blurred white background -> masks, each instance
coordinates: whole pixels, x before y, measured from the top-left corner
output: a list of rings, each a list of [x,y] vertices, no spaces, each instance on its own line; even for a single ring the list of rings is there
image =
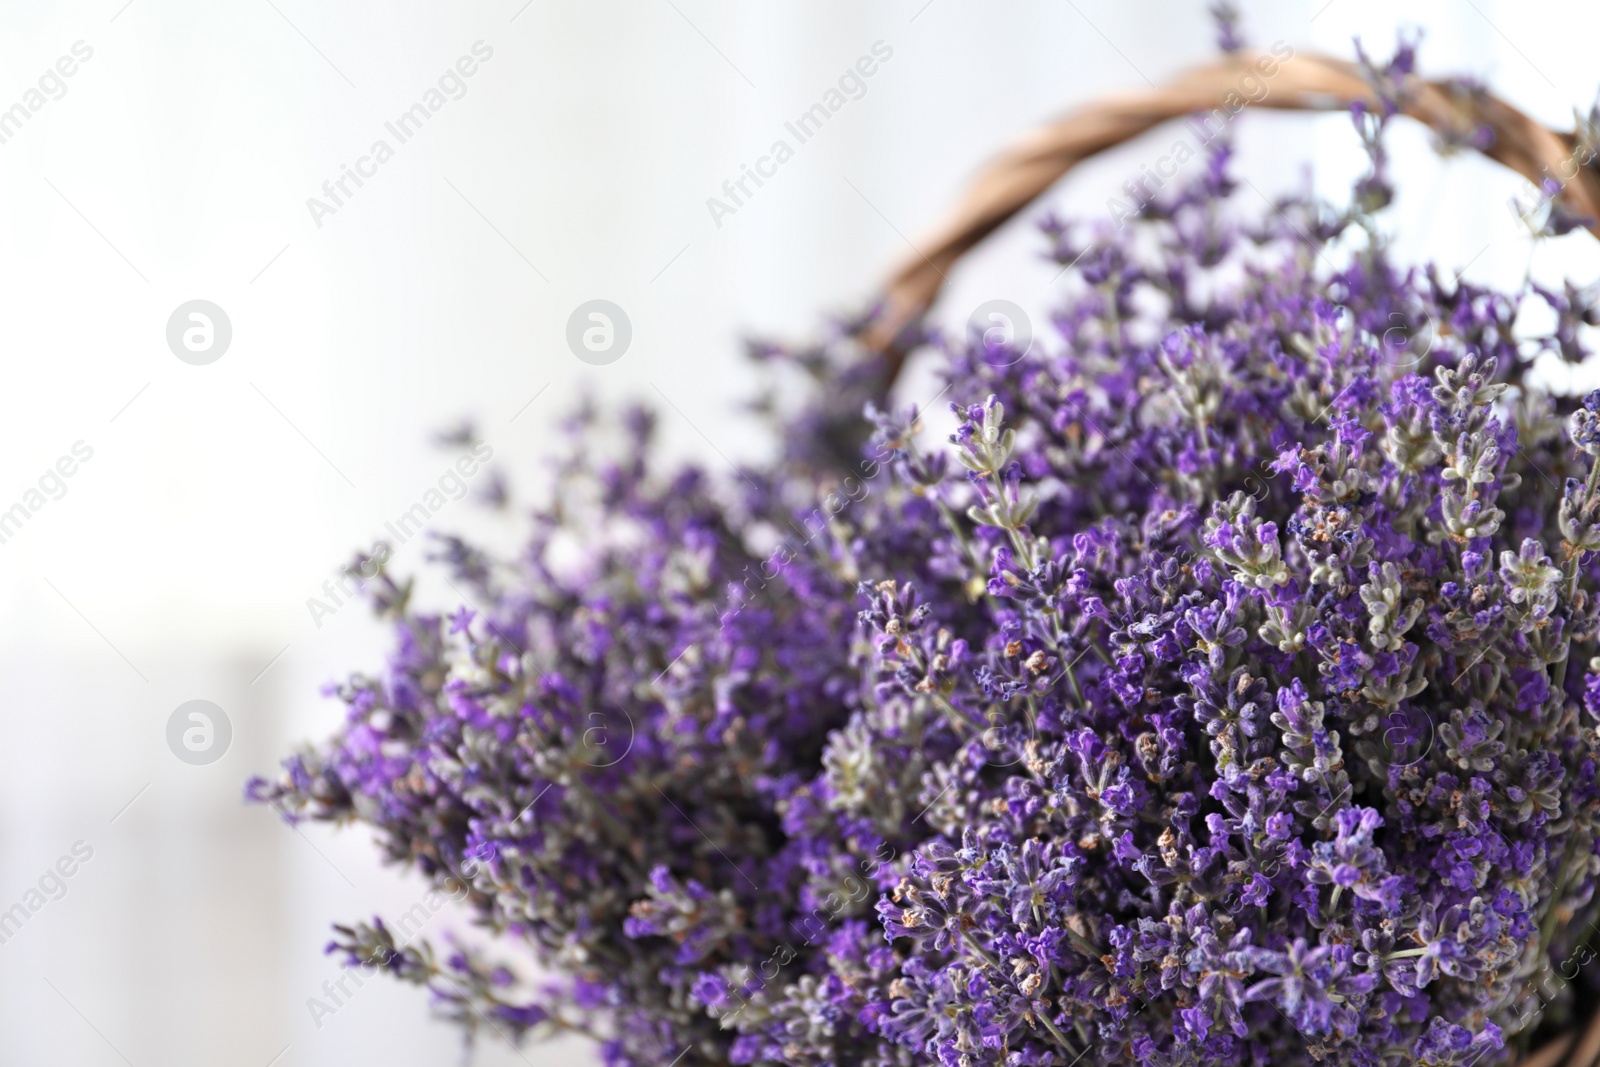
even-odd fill
[[[754,384],[737,343],[748,332],[802,338],[829,313],[856,309],[985,158],[1025,128],[1098,93],[1158,81],[1213,54],[1213,34],[1202,1],[715,3],[701,0],[312,3],[307,0],[97,0],[68,4],[9,0],[0,6],[0,110],[20,101],[81,40],[93,55],[0,145],[0,510],[11,507],[79,440],[94,454],[1,548],[0,911],[19,901],[78,840],[94,855],[0,950],[0,1063],[166,1066],[455,1063],[460,1044],[412,988],[371,981],[332,1016],[314,1021],[306,1003],[339,968],[321,953],[330,924],[409,908],[423,886],[379,865],[366,832],[293,831],[239,799],[241,782],[339,718],[321,683],[381,660],[385,637],[361,606],[314,623],[306,599],[434,484],[449,459],[429,442],[435,431],[473,415],[513,485],[537,486],[554,421],[585,387],[603,399],[642,397],[663,408],[664,448],[712,463],[764,447],[735,406]],[[1348,56],[1353,34],[1385,55],[1400,25],[1424,28],[1424,73],[1474,72],[1538,118],[1564,128],[1600,85],[1600,8],[1575,2],[1266,0],[1244,5],[1247,39]],[[1506,202],[1524,184],[1475,158],[1439,162],[1411,127],[1396,142],[1403,247],[1481,280],[1516,281],[1529,260]],[[1340,197],[1360,164],[1347,118],[1261,114],[1236,123],[1242,172],[1267,193],[1297,185],[1314,162],[1318,187]],[[980,301],[1005,296],[1042,315],[1053,299],[1030,225],[1002,231],[956,272],[939,317],[958,325]],[[706,206],[875,44],[893,51],[853,99],[720,226]],[[1179,131],[1167,128],[1084,168],[1054,198],[1069,213],[1100,214],[1119,183],[1168,150]],[[632,320],[632,347],[608,367],[580,363],[563,340],[569,313],[593,297],[616,302]],[[206,767],[180,763],[164,740],[172,709],[197,697],[224,707],[234,729],[227,755]],[[168,316],[193,298],[217,303],[232,321],[231,347],[211,365],[181,363],[165,342]],[[406,144],[385,130],[479,42],[493,53]],[[1592,281],[1600,264],[1592,239],[1578,233],[1539,253],[1538,274]],[[382,138],[396,153],[320,221],[306,206]],[[466,502],[449,504],[430,528],[474,531],[510,544],[516,520],[486,519]],[[483,1065],[591,1062],[576,1045],[480,1050]],[[421,563],[421,538],[400,550],[402,570]],[[463,924],[442,914],[428,935]]]

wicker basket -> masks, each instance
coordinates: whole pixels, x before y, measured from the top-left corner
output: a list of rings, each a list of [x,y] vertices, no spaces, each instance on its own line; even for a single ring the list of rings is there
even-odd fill
[[[1342,111],[1359,101],[1375,106],[1377,99],[1360,68],[1348,61],[1313,55],[1277,56],[1243,49],[1212,64],[1189,71],[1164,86],[1102,98],[1024,137],[988,164],[969,186],[944,224],[928,235],[891,275],[882,292],[882,313],[862,329],[861,342],[884,357],[891,384],[905,360],[915,327],[936,300],[949,271],[961,256],[1042,194],[1077,163],[1171,120],[1226,107],[1231,114],[1247,106],[1281,110]],[[1404,84],[1403,113],[1423,123],[1452,143],[1471,146],[1537,184],[1550,175],[1567,179],[1556,196],[1566,209],[1590,220],[1589,230],[1600,238],[1600,168],[1588,160],[1569,178],[1578,144],[1577,134],[1550,130],[1490,93],[1464,90],[1459,84],[1411,77]],[[1584,1027],[1549,1040],[1523,1059],[1517,1067],[1597,1067],[1600,1063],[1600,1010]],[[1271,92],[1258,101],[1247,101],[1238,93],[1242,77],[1271,70]]]

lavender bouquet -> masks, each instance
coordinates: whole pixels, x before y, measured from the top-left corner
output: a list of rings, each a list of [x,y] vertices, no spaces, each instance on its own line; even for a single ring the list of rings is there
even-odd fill
[[[293,818],[374,826],[389,856],[471,903],[492,949],[402,940],[382,919],[340,928],[333,950],[422,986],[471,1035],[593,1034],[609,1067],[726,1065],[1503,1064],[1586,1009],[1596,909],[1600,673],[1593,662],[1600,541],[1600,396],[1551,396],[1530,371],[1538,360],[1578,362],[1595,315],[1577,290],[1498,292],[1391,262],[1375,218],[1390,198],[1381,138],[1391,107],[1355,113],[1373,160],[1348,209],[1294,198],[1255,218],[1235,207],[1223,147],[1194,182],[1141,203],[1138,222],[1118,230],[1046,220],[1043,233],[1073,292],[1033,350],[930,337],[957,426],[947,442],[928,443],[919,413],[866,407],[873,435],[848,443],[876,373],[844,335],[810,351],[757,350],[781,374],[809,374],[817,401],[780,416],[787,452],[734,478],[651,466],[651,416],[628,412],[622,454],[607,457],[586,411],[523,554],[507,561],[447,538],[442,562],[480,610],[426,612],[387,570],[367,587],[397,637],[387,671],[336,687],[349,713],[340,732],[249,790]],[[1538,336],[1516,324],[1536,304],[1554,325]],[[1405,49],[1375,75],[1392,86],[1411,64]],[[1570,225],[1553,205],[1539,220],[1549,233]]]

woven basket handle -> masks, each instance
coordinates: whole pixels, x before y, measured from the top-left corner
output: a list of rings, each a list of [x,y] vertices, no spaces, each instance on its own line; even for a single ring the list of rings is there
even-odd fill
[[[1078,109],[1021,139],[982,169],[945,221],[890,275],[882,294],[882,313],[863,329],[861,341],[886,359],[888,379],[892,383],[908,353],[903,338],[935,302],[950,270],[963,254],[1026,207],[1081,161],[1171,120],[1220,108],[1236,113],[1244,106],[1311,111],[1347,110],[1357,100],[1375,106],[1378,101],[1361,70],[1355,63],[1317,55],[1296,55],[1286,58],[1246,49],[1181,75],[1165,86],[1106,97]],[[1481,152],[1537,184],[1549,176],[1565,183],[1557,197],[1567,209],[1590,220],[1590,232],[1600,237],[1600,174],[1586,164],[1576,166],[1577,134],[1552,131],[1490,93],[1464,91],[1457,83],[1408,78],[1403,111],[1453,143],[1484,143],[1472,135],[1483,130],[1490,135]],[[1596,1067],[1600,1062],[1600,1016],[1598,1012],[1583,1029],[1557,1038],[1532,1052],[1518,1067]],[[1240,81],[1252,71],[1268,91],[1260,101],[1247,101]]]
[[[1220,108],[1237,113],[1243,106],[1312,111],[1346,110],[1357,100],[1376,106],[1378,100],[1357,64],[1318,55],[1293,55],[1286,59],[1260,51],[1244,50],[1188,72],[1164,86],[1105,97],[1027,135],[986,165],[967,189],[944,224],[918,245],[890,276],[882,292],[882,313],[861,332],[862,343],[885,357],[890,382],[906,356],[903,331],[920,320],[935,301],[953,264],[968,250],[1023,209],[1078,163],[1168,121]],[[1404,112],[1456,143],[1467,143],[1476,130],[1490,134],[1482,153],[1537,183],[1549,175],[1567,182],[1558,197],[1569,210],[1591,220],[1590,231],[1600,237],[1600,175],[1588,166],[1575,166],[1576,134],[1554,132],[1489,93],[1464,91],[1458,84],[1412,77],[1407,79]],[[1241,80],[1252,74],[1267,92],[1258,102],[1248,102]]]

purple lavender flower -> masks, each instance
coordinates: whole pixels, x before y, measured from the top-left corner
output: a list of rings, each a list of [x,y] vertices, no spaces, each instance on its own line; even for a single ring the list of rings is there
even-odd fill
[[[447,540],[440,558],[475,607],[429,612],[387,571],[367,587],[397,637],[387,669],[339,684],[346,725],[249,793],[296,817],[375,826],[389,857],[463,898],[506,954],[527,951],[564,979],[536,985],[472,950],[397,943],[382,921],[339,928],[334,950],[431,989],[448,1018],[512,1034],[592,1033],[610,1067],[718,1064],[1000,1065],[1509,1063],[1531,1035],[1521,1001],[1597,919],[1600,511],[1600,400],[1548,394],[1528,372],[1539,353],[1586,356],[1572,294],[1498,293],[1390,262],[1374,213],[1389,199],[1381,132],[1408,89],[1410,46],[1371,74],[1380,105],[1355,117],[1374,160],[1348,211],[1296,200],[1253,222],[1233,212],[1224,148],[1204,174],[1117,236],[1051,220],[1044,232],[1073,287],[1049,339],[1002,367],[974,343],[931,341],[957,419],[947,445],[918,436],[919,415],[871,404],[874,376],[843,337],[799,353],[759,347],[772,373],[816,382],[809,405],[782,405],[783,456],[734,480],[650,463],[651,419],[629,413],[614,456],[585,410],[524,552],[507,561]],[[1557,333],[1529,340],[1511,325],[1534,300],[1556,310]],[[1575,1009],[1564,985],[1543,1010],[1557,1024]]]

